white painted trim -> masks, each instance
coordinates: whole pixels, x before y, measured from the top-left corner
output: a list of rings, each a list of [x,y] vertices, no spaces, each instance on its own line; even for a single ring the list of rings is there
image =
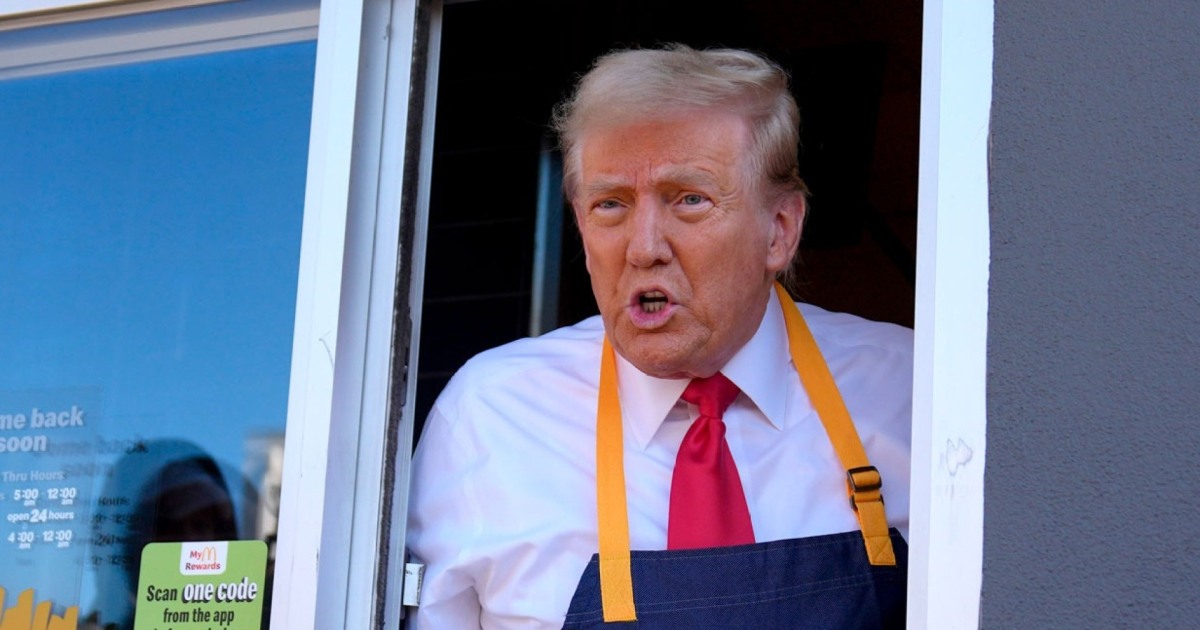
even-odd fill
[[[394,0],[364,4],[354,140],[355,152],[351,186],[351,214],[344,273],[343,316],[340,337],[351,362],[349,370],[339,370],[335,387],[335,429],[357,439],[357,464],[330,468],[329,487],[350,490],[327,494],[316,628],[377,628],[377,604],[385,598],[399,599],[401,582],[380,584],[384,537],[390,529],[391,515],[384,512],[384,469],[392,464],[386,459],[387,432],[391,400],[394,315],[400,251],[399,245],[412,70],[417,0]]]
[[[149,12],[227,2],[231,0],[63,0],[9,0],[4,4],[0,4],[0,31],[102,19]]]
[[[391,367],[400,234],[417,0],[342,0],[322,4],[297,320],[281,514],[272,628],[380,628],[379,603],[399,598],[400,581],[379,574],[386,544],[396,544],[383,499],[395,490],[385,486],[387,434],[392,381]]]
[[[331,459],[344,467],[357,460],[357,443],[334,442],[332,432],[335,364],[338,356],[339,321],[350,192],[350,179],[363,0],[342,0],[322,3],[320,17],[321,30],[318,42],[297,297],[282,486],[271,620],[271,628],[315,628],[328,470]]]
[[[318,8],[301,8],[278,13],[250,16],[241,16],[224,12],[210,21],[196,21],[163,28],[148,27],[125,31],[99,32],[93,36],[75,37],[65,40],[46,38],[12,44],[0,38],[0,80],[128,63],[141,62],[182,56],[312,40],[317,36]]]
[[[987,166],[992,82],[993,0],[928,0],[924,6],[919,185],[911,509],[908,625],[910,629],[977,629],[982,578],[983,480],[986,434],[986,352],[989,221]]]
[[[432,0],[430,8],[424,100],[419,155],[415,225],[410,266],[398,269],[399,273],[412,273],[409,301],[411,307],[410,344],[407,357],[408,373],[396,460],[392,464],[395,476],[392,505],[393,509],[388,564],[387,584],[393,593],[385,601],[383,628],[399,628],[405,613],[401,597],[394,595],[411,588],[402,582],[410,574],[404,569],[407,558],[406,539],[408,504],[410,485],[409,480],[416,419],[415,412],[424,286],[433,160],[437,94],[440,64],[442,21],[442,6],[440,0]],[[392,347],[393,352],[403,350]]]

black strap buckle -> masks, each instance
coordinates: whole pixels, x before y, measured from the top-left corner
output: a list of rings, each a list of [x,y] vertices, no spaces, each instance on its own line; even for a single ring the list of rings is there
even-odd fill
[[[855,501],[855,495],[861,492],[879,491],[882,487],[882,477],[875,466],[864,466],[852,468],[847,471],[847,478],[851,493],[849,501],[853,509],[857,511],[857,505]],[[882,503],[882,494],[879,499]]]

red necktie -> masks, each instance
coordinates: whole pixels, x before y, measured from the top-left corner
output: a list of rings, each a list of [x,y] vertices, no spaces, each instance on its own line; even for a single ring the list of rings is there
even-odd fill
[[[668,527],[668,549],[689,549],[754,543],[754,537],[751,520],[737,468],[725,438],[725,424],[720,417],[740,392],[737,386],[719,372],[711,377],[693,380],[684,391],[682,399],[698,406],[700,414],[686,434],[678,452],[672,481]]]

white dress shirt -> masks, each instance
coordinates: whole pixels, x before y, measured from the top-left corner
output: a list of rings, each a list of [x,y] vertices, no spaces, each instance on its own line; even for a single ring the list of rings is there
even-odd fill
[[[597,548],[595,425],[603,325],[598,316],[579,324],[489,350],[470,360],[447,385],[431,412],[413,460],[408,543],[414,560],[427,566],[419,605],[409,624],[419,630],[485,628],[561,628],[580,575]],[[774,292],[758,331],[721,370],[743,391],[726,412],[727,439],[743,484],[756,538],[760,542],[858,530],[858,522],[847,501],[844,471],[792,365],[781,311]],[[907,537],[912,366],[911,330],[800,304],[802,312],[834,376],[871,461],[881,473],[889,523]],[[626,485],[632,550],[665,550],[670,483],[677,449],[697,411],[679,399],[688,380],[647,377],[618,355],[617,369],[624,428]]]

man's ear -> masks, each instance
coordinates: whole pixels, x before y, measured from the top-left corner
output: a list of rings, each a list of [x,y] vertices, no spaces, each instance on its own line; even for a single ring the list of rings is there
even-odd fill
[[[770,273],[775,274],[790,267],[799,243],[807,207],[804,192],[795,191],[781,195],[777,198],[771,211],[772,229],[768,252],[767,267]]]

